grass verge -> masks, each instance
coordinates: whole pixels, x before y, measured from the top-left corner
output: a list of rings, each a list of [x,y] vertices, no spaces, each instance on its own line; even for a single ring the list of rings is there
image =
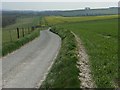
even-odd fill
[[[41,88],[79,88],[80,86],[80,82],[78,78],[79,74],[79,70],[76,65],[76,63],[78,60],[76,50],[77,48],[75,38],[73,34],[70,31],[66,30],[62,30],[64,29],[54,27],[51,31],[59,35],[62,39],[62,43],[60,51],[53,65],[46,78],[43,82],[41,86]]]
[[[21,38],[16,41],[10,42],[11,43],[7,43],[3,45],[2,46],[2,56],[4,56],[8,54],[9,53],[10,53],[15,50],[19,48],[23,45],[32,40],[38,36],[39,36],[40,32],[39,34],[39,30],[35,30],[30,34],[26,35],[26,36]]]

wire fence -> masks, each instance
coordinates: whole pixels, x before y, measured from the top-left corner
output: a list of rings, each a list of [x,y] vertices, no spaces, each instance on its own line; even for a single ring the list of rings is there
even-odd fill
[[[2,33],[2,38],[3,44],[15,41],[21,38],[26,36],[27,35],[31,33],[37,28],[39,27],[37,27],[31,26],[33,27],[23,28],[18,28],[11,30],[3,30]]]
[[[28,27],[30,26],[26,27],[27,26],[23,27],[17,27],[13,29],[10,29],[6,28],[8,29],[3,29],[2,32],[2,44],[6,44],[11,42],[16,41],[21,38],[22,38],[31,33],[36,29],[39,28],[40,29],[44,29],[49,26],[48,25],[48,24],[45,18],[43,18],[39,21],[39,25],[35,25]]]

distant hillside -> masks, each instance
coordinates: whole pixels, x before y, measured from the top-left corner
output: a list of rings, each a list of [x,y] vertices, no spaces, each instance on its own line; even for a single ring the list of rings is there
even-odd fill
[[[3,17],[5,15],[15,15],[19,16],[23,15],[21,16],[25,15],[23,16],[29,16],[30,15],[31,16],[40,15],[44,16],[55,15],[59,16],[57,15],[66,16],[87,16],[96,15],[94,16],[99,15],[105,15],[118,14],[118,8],[120,8],[120,7],[111,7],[109,8],[95,9],[86,8],[84,9],[76,10],[72,10],[58,11],[31,11],[33,10],[29,11],[23,11],[25,10],[21,11],[16,11],[12,10],[14,11],[10,10],[12,11],[7,11],[3,10],[2,13]]]
[[[4,27],[8,25],[14,24],[16,22],[17,18],[22,17],[20,18],[25,17],[35,16],[33,11],[2,11],[2,27]]]
[[[80,10],[76,10],[64,11],[44,11],[39,13],[39,14],[44,15],[55,15],[68,16],[92,16],[96,15],[94,16],[99,15],[105,15],[118,14],[118,7],[111,7],[111,8],[97,9],[92,9],[88,8]]]
[[[110,7],[112,8],[97,9],[93,9],[87,8],[79,10],[60,11],[17,11],[13,10],[9,11],[10,10],[5,11],[7,10],[2,10],[2,26],[4,27],[11,24],[15,23],[17,18],[19,17],[23,17],[38,16],[52,16],[50,15],[57,16],[90,16],[105,15],[109,15],[118,14],[118,7]]]

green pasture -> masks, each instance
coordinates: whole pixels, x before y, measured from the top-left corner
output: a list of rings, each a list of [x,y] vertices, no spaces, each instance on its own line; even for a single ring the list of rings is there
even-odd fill
[[[51,18],[52,17],[47,17],[47,22],[54,24],[56,23],[58,27],[65,28],[65,29],[73,31],[82,41],[83,44],[86,49],[86,51],[89,56],[93,79],[94,79],[97,86],[97,87],[101,88],[105,87],[108,88],[113,87],[117,87],[118,73],[118,22],[117,15],[113,15],[109,16],[99,16],[81,17],[59,17],[59,19],[55,18],[55,16]],[[71,23],[66,23],[65,21],[69,22]],[[83,21],[85,22],[80,22]]]
[[[87,53],[89,56],[90,62],[93,78],[95,81],[97,86],[100,87],[115,87],[117,86],[118,70],[118,51],[118,24],[117,19],[111,19],[109,20],[103,20],[93,21],[77,23],[67,24],[62,25],[61,27],[63,27],[69,30],[72,30],[82,41],[86,49]]]

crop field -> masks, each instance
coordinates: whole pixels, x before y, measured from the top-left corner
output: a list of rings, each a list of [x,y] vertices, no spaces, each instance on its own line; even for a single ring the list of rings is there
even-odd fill
[[[79,22],[83,21],[96,20],[107,19],[116,18],[119,16],[117,15],[107,15],[109,16],[105,15],[107,16],[88,16],[74,17],[67,17],[57,16],[53,16],[45,17],[45,18],[49,24],[49,25],[53,25],[57,24],[66,23]]]
[[[73,31],[82,41],[82,42],[86,49],[86,51],[89,56],[91,69],[92,71],[92,76],[98,88],[106,87],[108,88],[113,87],[117,87],[118,73],[118,53],[118,22],[117,15],[113,16],[97,16],[93,17],[93,15],[90,19],[90,17],[62,17],[61,20],[56,18],[57,17],[47,17],[46,19],[49,25],[49,23],[55,24],[55,22],[60,25],[57,25],[58,27],[65,28],[65,29]],[[73,22],[71,23],[65,23],[65,21],[69,22]],[[76,20],[74,19],[77,18]],[[83,21],[85,22],[80,22]],[[64,24],[59,24],[62,23]]]

